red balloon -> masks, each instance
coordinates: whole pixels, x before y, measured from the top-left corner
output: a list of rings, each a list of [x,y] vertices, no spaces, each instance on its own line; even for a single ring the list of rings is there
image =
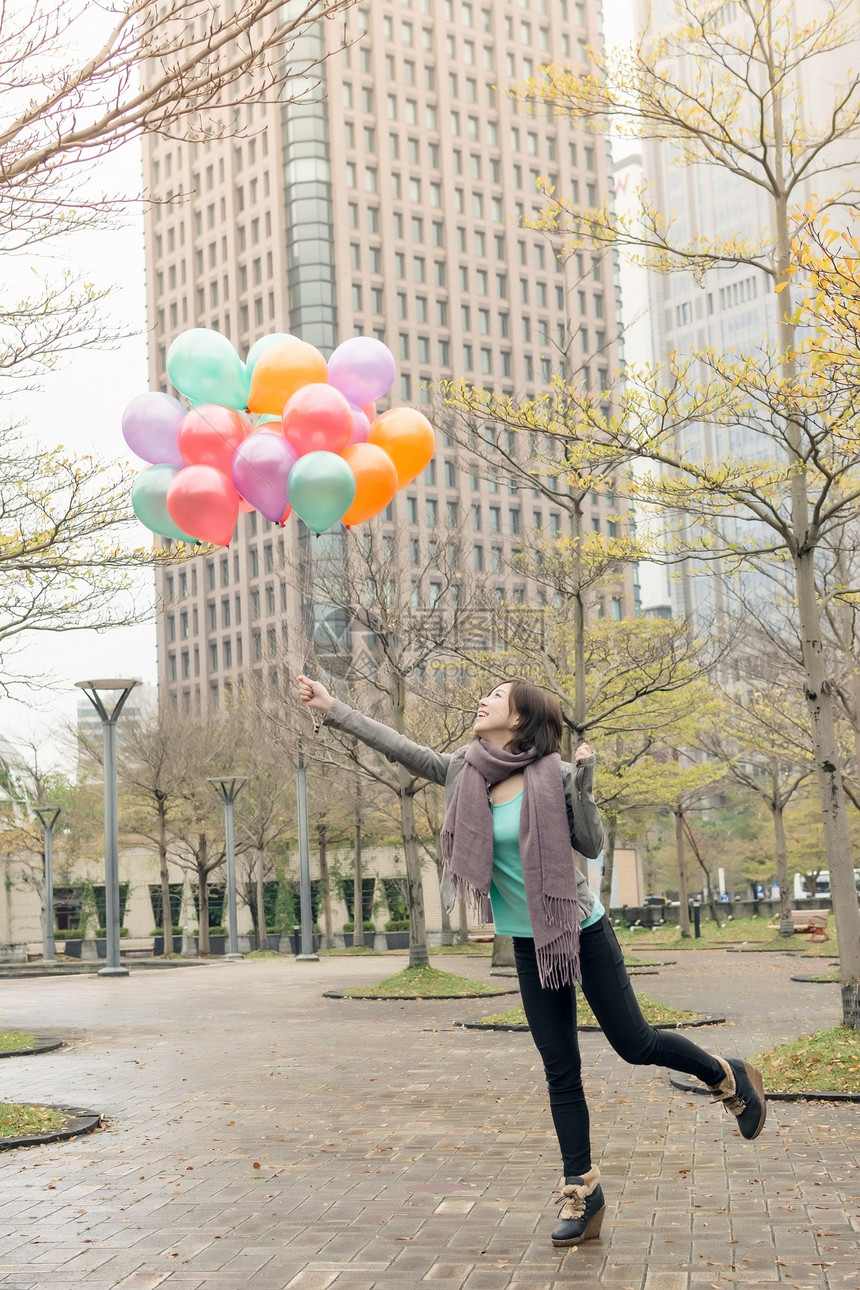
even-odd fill
[[[183,531],[201,540],[221,546],[229,545],[234,533],[239,511],[239,496],[229,479],[219,470],[209,465],[191,465],[179,471],[168,488],[166,497],[167,511]]]
[[[339,455],[346,446],[353,431],[353,414],[351,406],[344,396],[331,385],[319,383],[310,383],[297,390],[288,401],[283,411],[283,431],[285,439],[291,444],[299,456],[316,451],[326,451]]]
[[[234,452],[252,430],[251,422],[244,413],[224,406],[211,404],[200,406],[189,411],[180,425],[178,433],[179,450],[184,460],[190,465],[202,465],[214,467],[229,477]]]

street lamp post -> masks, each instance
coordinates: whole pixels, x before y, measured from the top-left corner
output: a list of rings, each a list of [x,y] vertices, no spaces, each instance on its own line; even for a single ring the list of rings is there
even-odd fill
[[[79,681],[75,687],[82,689],[94,707],[102,723],[104,748],[105,854],[106,939],[106,966],[99,971],[99,976],[127,976],[129,971],[120,963],[120,917],[118,839],[116,724],[124,706],[133,689],[143,683],[137,679],[100,679]],[[111,696],[119,694],[110,711],[101,692]]]
[[[53,862],[52,851],[53,831],[62,808],[46,805],[34,808],[34,814],[39,818],[44,830],[44,894],[43,965],[55,966],[54,910],[53,893]]]
[[[209,777],[208,781],[212,784],[224,804],[225,821],[228,905],[228,948],[227,959],[239,960],[244,957],[238,950],[236,878],[234,840],[234,826],[233,807],[236,797],[248,778],[239,775],[229,777]]]

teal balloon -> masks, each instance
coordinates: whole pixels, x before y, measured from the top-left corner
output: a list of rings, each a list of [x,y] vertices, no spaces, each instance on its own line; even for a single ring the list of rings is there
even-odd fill
[[[317,451],[301,456],[290,471],[287,484],[288,500],[293,509],[310,529],[318,534],[324,532],[342,517],[351,506],[355,496],[356,486],[355,476],[347,462],[341,457],[326,451]]]
[[[137,518],[155,534],[195,544],[197,539],[180,529],[171,518],[167,510],[166,497],[168,487],[182,468],[166,464],[157,464],[149,467],[137,477],[132,490],[132,505]]]
[[[168,351],[166,365],[168,376],[173,385],[195,405],[211,403],[242,410],[246,409],[249,389],[249,376],[245,365],[229,340],[216,331],[203,328],[194,328],[181,333],[172,343]]]
[[[256,341],[249,351],[246,361],[246,365],[249,381],[255,365],[261,356],[270,348],[285,341],[294,339],[293,335],[284,333],[275,333],[264,337]]]

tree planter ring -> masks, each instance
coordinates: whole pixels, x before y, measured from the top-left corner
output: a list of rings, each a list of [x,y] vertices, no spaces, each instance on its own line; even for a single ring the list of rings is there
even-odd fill
[[[860,1093],[849,1093],[838,1091],[805,1090],[801,1091],[772,1091],[768,1089],[765,1094],[769,1101],[797,1102],[802,1101],[822,1101],[836,1103],[860,1103]],[[708,1095],[710,1090],[703,1085],[689,1081],[689,1077],[674,1072],[669,1074],[669,1082],[675,1088],[685,1093]]]
[[[451,1023],[457,1028],[505,1032],[509,1031],[528,1032],[530,1028],[524,1024],[511,1024],[458,1021]],[[688,1021],[661,1023],[654,1023],[653,1028],[670,1030],[723,1024],[727,1021],[725,1017],[707,1017]],[[579,1032],[602,1033],[601,1027],[588,1024],[581,1024],[576,1027]]]
[[[92,1132],[99,1126],[102,1113],[73,1107],[45,1104],[30,1104],[41,1108],[58,1112],[67,1117],[63,1126],[38,1134],[0,1138],[0,1150],[5,1150],[64,1141]]]
[[[411,996],[406,996],[393,994],[387,995],[357,995],[342,991],[333,990],[324,992],[322,997],[343,1000],[366,1002],[388,1001],[409,1002],[431,1002],[458,999],[489,998],[520,993],[518,988],[505,988],[477,994],[431,994]]]
[[[34,1036],[35,1042],[31,1047],[9,1050],[0,1050],[0,1058],[15,1057],[36,1054],[55,1050],[63,1046],[64,1041],[55,1037],[43,1036]]]

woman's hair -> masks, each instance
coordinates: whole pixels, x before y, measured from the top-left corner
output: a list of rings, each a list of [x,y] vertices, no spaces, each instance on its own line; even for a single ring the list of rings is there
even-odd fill
[[[516,711],[519,720],[510,750],[516,753],[526,751],[533,747],[540,757],[560,751],[563,722],[561,707],[556,699],[536,684],[521,678],[506,678],[510,684],[509,701],[511,708]]]

